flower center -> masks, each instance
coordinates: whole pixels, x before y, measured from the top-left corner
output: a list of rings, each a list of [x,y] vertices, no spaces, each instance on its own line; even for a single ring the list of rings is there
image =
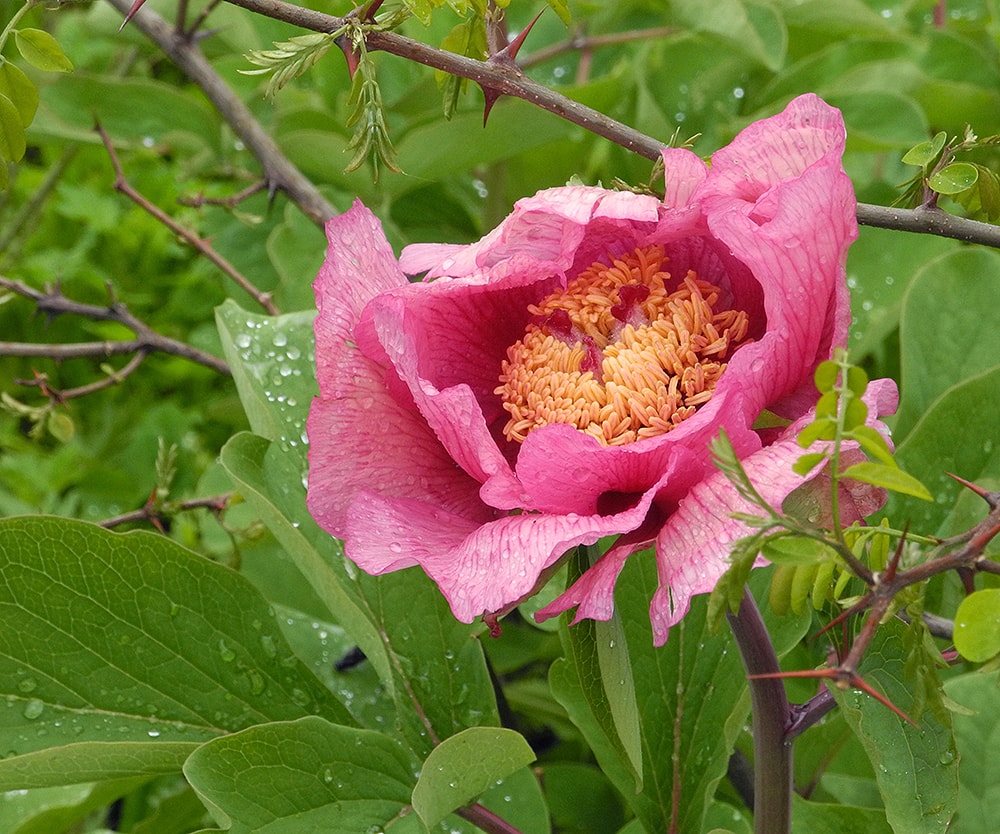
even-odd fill
[[[508,440],[523,441],[532,429],[552,423],[565,423],[597,438],[603,445],[619,445],[666,433],[694,414],[698,406],[708,401],[733,352],[747,338],[748,316],[743,310],[715,309],[723,292],[716,286],[698,278],[692,270],[678,282],[663,268],[666,260],[661,246],[640,248],[608,265],[595,263],[566,286],[527,309],[535,318],[526,326],[524,337],[508,348],[496,391],[510,417],[503,431]]]

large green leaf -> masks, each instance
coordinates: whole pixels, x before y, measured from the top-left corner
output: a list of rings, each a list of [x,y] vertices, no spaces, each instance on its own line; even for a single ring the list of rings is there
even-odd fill
[[[863,745],[873,765],[889,823],[896,834],[933,834],[946,831],[958,801],[958,762],[950,718],[927,708],[922,715],[912,714],[915,702],[913,681],[907,679],[904,670],[908,654],[904,639],[905,626],[894,619],[880,625],[858,671],[865,680],[916,721],[918,726],[907,723],[875,699],[859,690],[844,692],[833,690],[849,724]]]
[[[248,313],[230,299],[216,310],[216,318],[226,358],[230,364],[243,406],[254,432],[270,440],[279,442],[283,449],[296,452],[304,464],[307,442],[305,434],[305,420],[311,400],[317,393],[314,361],[313,310],[273,317]]]
[[[966,709],[953,715],[956,740],[961,759],[959,767],[960,790],[957,816],[948,834],[977,834],[993,830],[1000,815],[1000,761],[996,754],[1000,740],[1000,724],[996,719],[1000,706],[1000,692],[997,675],[976,672],[959,676],[947,682],[945,688],[947,695]]]
[[[676,15],[689,27],[697,31],[708,32],[725,40],[728,45],[754,58],[770,70],[777,70],[784,61],[788,35],[781,15],[771,4],[740,0],[724,0],[707,6],[697,0],[676,0],[671,5]]]
[[[33,125],[39,133],[96,142],[93,132],[95,117],[113,138],[131,141],[153,140],[158,141],[174,137],[196,137],[197,143],[214,149],[220,141],[219,117],[201,100],[179,90],[173,84],[145,79],[124,79],[91,75],[84,72],[74,72],[48,88]]]
[[[719,780],[725,775],[729,753],[749,706],[744,696],[746,685],[739,655],[727,630],[713,635],[706,624],[707,596],[696,597],[687,616],[673,628],[665,647],[654,648],[647,607],[657,584],[655,561],[649,552],[630,557],[616,587],[616,607],[624,627],[638,713],[642,763],[641,793],[636,793],[636,776],[621,740],[610,705],[608,691],[621,686],[617,679],[601,679],[602,668],[596,656],[596,629],[586,621],[569,628],[566,660],[553,665],[550,680],[555,694],[586,737],[605,773],[629,802],[647,831],[666,830],[673,824],[676,831],[702,834],[704,818]]]
[[[119,534],[82,522],[43,516],[0,520],[0,619],[0,680],[7,706],[0,713],[0,746],[9,756],[0,762],[0,784],[15,787],[62,784],[176,770],[186,753],[199,742],[261,722],[295,718],[315,712],[348,724],[354,719],[290,651],[265,600],[243,577],[158,535],[142,532]]]
[[[997,365],[1000,354],[1000,255],[984,248],[969,248],[956,251],[931,261],[914,276],[904,300],[900,325],[900,341],[903,396],[894,428],[897,438],[903,440],[936,399],[953,386]]]
[[[996,415],[1000,412],[1000,366],[995,366],[977,376],[959,383],[945,391],[922,416],[897,449],[897,458],[902,468],[925,484],[936,499],[933,503],[893,494],[884,512],[899,525],[909,521],[913,530],[924,535],[952,535],[968,528],[982,518],[985,512],[985,504],[947,476],[951,472],[992,490],[1000,486],[997,478],[1000,471],[1000,440],[998,436]]]
[[[500,780],[531,763],[536,756],[520,734],[508,729],[477,727],[464,730],[445,740],[432,751],[425,761],[413,793],[413,808],[429,828],[436,825],[454,810],[475,800]]]
[[[797,795],[793,795],[792,814],[792,834],[892,834],[892,830],[886,820],[885,815],[881,810],[841,805],[812,802],[803,799]]]
[[[356,834],[385,828],[408,805],[414,779],[413,763],[404,746],[383,733],[335,725],[314,716],[295,721],[263,724],[205,744],[191,756],[184,768],[185,776],[209,808],[220,827],[232,834],[263,832],[270,834]]]
[[[308,514],[305,505],[305,490],[302,484],[302,461],[297,453],[286,451],[262,437],[248,433],[241,433],[232,437],[223,449],[220,460],[242,494],[285,549],[288,555],[339,624],[343,626],[361,647],[380,675],[391,686],[391,673],[385,640],[359,587],[357,571],[344,558],[342,544],[320,529]]]

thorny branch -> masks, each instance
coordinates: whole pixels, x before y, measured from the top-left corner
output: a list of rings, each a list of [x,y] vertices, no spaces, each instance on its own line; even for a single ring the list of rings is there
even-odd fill
[[[489,96],[508,95],[520,98],[648,159],[657,160],[667,145],[528,78],[513,62],[481,61],[451,53],[389,31],[370,31],[365,38],[369,51],[380,50],[476,82]],[[137,25],[156,42],[203,89],[232,127],[261,162],[271,182],[283,189],[315,222],[321,222],[336,212],[324,201],[320,211],[315,211],[318,193],[286,159],[191,43],[178,38],[168,24],[153,12],[145,9],[134,18]],[[860,203],[857,210],[858,223],[875,227],[943,236],[1000,248],[1000,226],[957,217],[933,208],[900,209]],[[317,32],[336,32],[346,20],[278,0],[227,0],[252,12]],[[124,13],[130,5],[128,0],[107,0]],[[290,167],[296,175],[283,178]]]

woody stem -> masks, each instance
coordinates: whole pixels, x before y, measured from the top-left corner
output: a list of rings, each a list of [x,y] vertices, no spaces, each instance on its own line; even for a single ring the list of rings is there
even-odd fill
[[[787,733],[792,714],[782,681],[776,678],[749,679],[754,755],[754,834],[786,834],[791,830],[792,748]],[[748,676],[781,672],[774,647],[755,601],[749,591],[745,589],[739,612],[727,616]]]

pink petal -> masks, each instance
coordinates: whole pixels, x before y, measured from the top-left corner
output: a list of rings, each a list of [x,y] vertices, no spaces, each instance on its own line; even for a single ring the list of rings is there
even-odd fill
[[[564,271],[584,260],[576,271],[587,266],[612,244],[619,244],[621,235],[634,239],[636,224],[654,224],[659,217],[660,203],[653,197],[584,186],[572,186],[547,190],[517,202],[512,213],[495,229],[478,242],[467,247],[445,248],[438,244],[415,244],[405,248],[399,261],[407,273],[427,272],[427,277],[445,276],[460,277],[473,275],[483,268],[489,268],[512,258],[522,257],[551,265],[551,269]]]
[[[327,381],[327,371],[337,361],[346,340],[351,340],[354,327],[367,303],[379,293],[408,283],[399,267],[378,219],[357,199],[350,210],[326,223],[328,242],[327,256],[314,283],[319,314],[316,321],[316,361],[321,392]]]
[[[692,197],[708,176],[708,167],[701,159],[689,150],[677,148],[665,148],[662,153],[665,171],[665,189],[664,204],[669,209],[685,209],[692,203]]]
[[[750,532],[748,527],[730,515],[739,512],[757,514],[755,507],[744,500],[721,472],[715,472],[693,488],[660,531],[656,545],[659,585],[651,604],[650,613],[656,646],[666,641],[670,627],[684,616],[694,595],[710,592],[727,568],[732,542]],[[758,492],[774,507],[779,508],[790,493],[822,474],[816,470],[805,477],[793,473],[792,464],[807,451],[816,451],[829,444],[818,443],[806,451],[797,444],[796,434],[814,418],[811,412],[791,425],[776,442],[741,460],[744,468]],[[842,509],[842,523],[849,524],[876,510],[885,500],[884,492],[866,485],[847,483],[842,496],[850,501]],[[864,399],[869,407],[869,425],[884,428],[877,417],[895,410],[895,384],[890,380],[879,380],[872,384]],[[844,454],[852,454],[855,444],[849,443],[843,446]],[[828,488],[821,503],[828,503]]]
[[[743,130],[730,144],[713,155],[709,187],[705,192],[731,195],[753,203],[772,186],[797,177],[816,164],[839,168],[845,145],[846,133],[841,113],[811,93],[793,99],[782,113],[753,123]]]
[[[315,323],[320,397],[313,402],[307,423],[310,470],[307,504],[317,522],[336,536],[345,535],[345,513],[355,492],[376,482],[384,496],[430,497],[442,506],[476,520],[490,516],[478,497],[479,483],[460,471],[411,403],[393,396],[386,384],[388,368],[365,355],[355,343],[355,329],[367,302],[377,294],[407,283],[398,267],[377,220],[364,206],[357,202],[351,210],[328,222],[329,252],[315,284],[319,313]],[[392,432],[378,431],[378,426],[392,426]]]
[[[594,544],[600,537],[627,532],[641,524],[650,506],[651,495],[627,511],[608,517],[541,514],[510,515],[478,525],[419,500],[388,500],[369,492],[359,492],[350,506],[345,553],[368,573],[379,573],[418,563],[439,586],[459,621],[468,622],[485,613],[495,611],[532,590],[542,570],[559,559],[567,550],[580,544]]]

